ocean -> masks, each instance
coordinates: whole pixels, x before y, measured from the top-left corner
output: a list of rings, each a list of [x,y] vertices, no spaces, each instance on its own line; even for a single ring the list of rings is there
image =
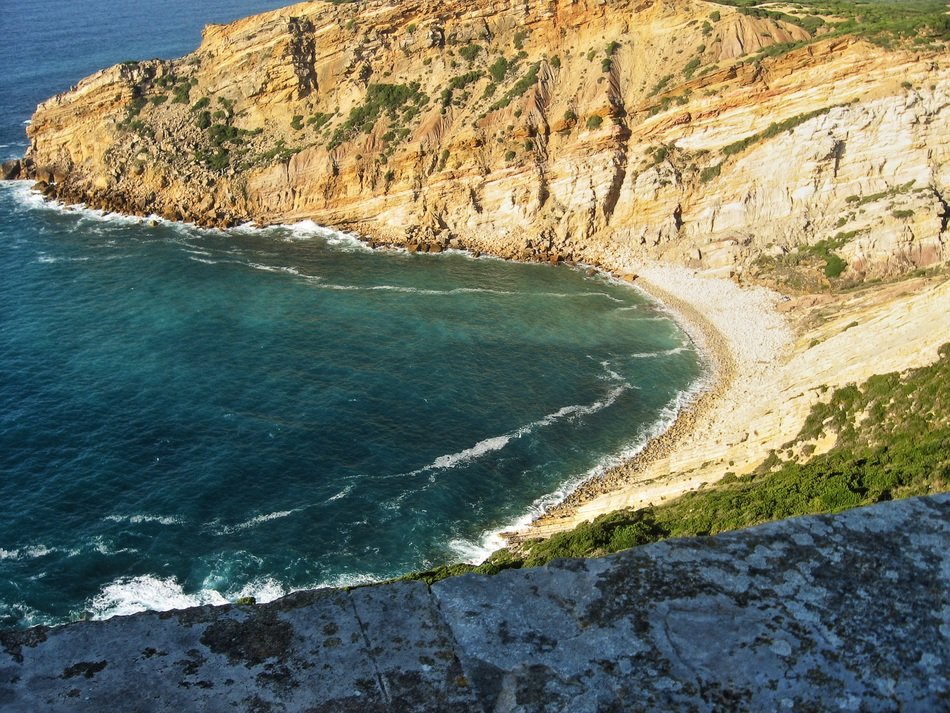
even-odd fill
[[[565,266],[525,265],[459,254],[419,255],[367,249],[358,239],[311,223],[214,231],[53,205],[19,182],[0,186],[0,627],[17,627],[229,601],[245,595],[268,600],[297,589],[374,581],[450,561],[477,560],[499,544],[496,532],[528,519],[580,481],[618,462],[666,425],[703,375],[700,356],[663,309],[631,288]],[[37,103],[103,66],[130,59],[180,56],[197,47],[202,27],[284,4],[246,0],[57,3],[7,0],[2,11],[0,159],[23,155],[25,125]]]

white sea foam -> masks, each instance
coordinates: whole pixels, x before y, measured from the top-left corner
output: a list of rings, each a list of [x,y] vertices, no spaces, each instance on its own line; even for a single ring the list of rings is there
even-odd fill
[[[239,586],[228,587],[223,594],[206,580],[198,591],[187,593],[175,577],[162,578],[152,575],[121,578],[103,587],[100,593],[87,602],[86,609],[92,614],[92,618],[99,620],[146,611],[168,611],[206,605],[221,605],[230,603],[242,597],[253,597],[257,603],[266,603],[300,590],[327,587],[348,587],[374,583],[379,579],[365,574],[340,574],[325,581],[302,587],[291,588],[270,577],[256,578]]]
[[[666,356],[670,356],[681,353],[689,349],[689,345],[683,345],[681,346],[655,352],[650,352],[634,353],[628,356],[632,358],[650,358]]]
[[[235,525],[225,526],[221,527],[216,530],[216,534],[231,534],[253,528],[270,521],[287,517],[295,513],[299,512],[304,508],[296,508],[290,510],[273,512],[256,516]]]
[[[523,514],[499,528],[484,531],[478,540],[456,539],[449,542],[449,547],[458,561],[474,564],[479,564],[494,552],[506,546],[506,540],[501,536],[503,532],[517,531],[526,527],[534,520],[565,499],[584,482],[601,476],[609,470],[636,456],[655,438],[670,428],[682,410],[708,387],[706,380],[702,379],[693,384],[690,388],[679,392],[660,412],[656,420],[642,429],[628,445],[616,453],[603,457],[592,468],[565,482],[559,488],[536,499]]]
[[[353,488],[352,484],[343,487],[345,488],[339,492],[328,498],[326,502],[332,502],[343,498],[347,496],[351,492]]]
[[[504,448],[512,438],[520,435],[520,430],[510,434],[484,439],[471,448],[452,454],[438,457],[427,469],[446,469],[451,468],[459,464],[473,460],[484,454]]]
[[[41,544],[37,544],[11,550],[0,548],[0,560],[26,560],[39,558],[57,552],[56,548],[51,548]]]
[[[541,292],[537,293],[503,290],[488,288],[474,288],[462,287],[443,290],[396,285],[350,285],[331,283],[325,283],[320,286],[324,289],[343,291],[361,291],[386,292],[432,296],[452,296],[474,294],[484,294],[504,296],[517,296],[526,298],[537,297],[548,299],[570,299],[595,297],[617,302],[622,301],[605,293],[599,292],[569,293],[553,293]],[[259,269],[277,270],[268,266]]]
[[[631,387],[626,382],[612,389],[603,399],[587,405],[571,405],[560,408],[559,410],[502,435],[486,438],[469,448],[456,453],[439,456],[430,464],[414,471],[394,477],[411,476],[432,471],[449,469],[476,459],[486,454],[503,449],[514,439],[528,435],[537,429],[553,424],[565,418],[589,415],[608,407],[613,404],[622,393]]]
[[[274,273],[283,273],[288,274],[305,279],[309,281],[319,281],[323,279],[318,276],[309,275],[300,271],[296,268],[291,266],[269,265],[253,262],[246,262],[246,266],[257,270]]]
[[[604,373],[601,379],[607,381],[614,381],[623,382],[624,377],[612,369],[610,361],[605,360],[600,362],[601,367],[604,369]]]
[[[152,523],[156,523],[168,526],[173,525],[180,525],[184,522],[179,518],[172,516],[166,516],[147,514],[121,514],[119,515],[110,515],[103,518],[104,521],[120,523],[125,522],[133,524]]]
[[[275,226],[289,233],[284,239],[288,241],[307,240],[316,237],[323,238],[328,244],[344,249],[364,251],[371,251],[370,247],[363,242],[357,235],[322,226],[311,220],[305,220],[292,224],[287,224]]]
[[[127,553],[134,553],[139,551],[134,548],[115,548],[113,542],[101,536],[95,536],[89,543],[86,548],[87,552],[90,549],[102,555],[111,556]],[[82,552],[81,548],[79,551],[72,550],[69,554],[73,556]]]
[[[344,588],[372,584],[379,581],[379,578],[367,574],[357,573],[349,573],[335,576],[315,586],[314,588],[322,588],[326,587],[337,588]]]
[[[215,590],[203,589],[195,593],[185,593],[180,583],[173,577],[162,579],[149,574],[132,578],[122,578],[103,587],[101,592],[89,602],[87,608],[95,619],[105,619],[115,616],[128,615],[143,611],[164,611],[187,608],[207,604],[226,604],[229,600]]]
[[[34,190],[28,182],[21,181],[1,182],[5,190],[10,190],[19,206],[28,210],[45,210],[75,216],[80,220],[93,220],[104,223],[116,223],[130,225],[137,225],[153,220],[161,222],[168,222],[156,215],[151,215],[144,218],[136,216],[90,208],[83,204],[67,205],[58,200],[46,198],[38,191]]]
[[[276,600],[291,592],[286,587],[277,581],[271,578],[260,578],[252,581],[246,584],[238,590],[228,595],[230,599],[235,600],[246,597],[253,597],[257,603],[264,603]]]
[[[220,264],[220,261],[198,257],[193,255],[189,255],[188,258],[189,260],[200,263],[210,265],[215,265]]]

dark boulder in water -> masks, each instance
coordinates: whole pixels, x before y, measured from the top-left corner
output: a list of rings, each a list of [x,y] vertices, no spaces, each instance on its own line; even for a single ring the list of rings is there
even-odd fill
[[[18,158],[2,162],[2,168],[0,168],[2,180],[14,180],[21,177],[21,162]]]

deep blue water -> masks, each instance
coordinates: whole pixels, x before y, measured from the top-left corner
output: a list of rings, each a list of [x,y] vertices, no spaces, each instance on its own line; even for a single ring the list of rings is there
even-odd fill
[[[380,578],[476,554],[492,544],[490,533],[522,518],[668,421],[679,397],[700,376],[701,364],[685,337],[659,309],[629,288],[565,268],[520,265],[459,255],[422,256],[368,251],[352,239],[309,225],[217,232],[49,207],[24,184],[0,185],[0,607],[0,627],[67,621],[90,611],[96,616],[230,599],[247,594],[269,599],[291,589]],[[103,65],[131,58],[180,55],[196,47],[201,25],[281,5],[277,2],[144,2],[37,3],[6,0],[1,14],[6,42],[0,50],[4,114],[0,131],[2,157],[22,154],[24,122],[37,102]]]

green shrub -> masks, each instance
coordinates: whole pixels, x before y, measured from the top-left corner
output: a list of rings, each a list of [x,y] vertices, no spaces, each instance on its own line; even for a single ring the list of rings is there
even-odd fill
[[[700,176],[701,183],[707,183],[720,175],[722,165],[721,163],[702,169]]]
[[[483,76],[482,72],[474,70],[467,73],[452,78],[449,84],[449,88],[453,90],[461,89],[478,80]]]
[[[298,131],[302,129],[304,125],[303,123],[304,117],[301,115],[294,115],[291,122],[291,126],[293,129]]]
[[[904,219],[912,217],[914,215],[914,211],[910,209],[901,209],[892,211],[892,217],[899,219]]]
[[[664,90],[668,85],[674,78],[674,75],[670,74],[661,78],[654,86],[649,93],[648,96],[653,96]]]
[[[587,129],[594,130],[598,129],[602,126],[603,122],[603,117],[596,115],[591,115],[586,121],[586,125]]]
[[[687,79],[690,79],[699,67],[702,60],[698,57],[694,57],[685,65],[684,70],[684,74]]]
[[[493,81],[496,83],[501,83],[505,78],[509,69],[509,63],[505,57],[500,57],[494,61],[489,68],[489,72]]]
[[[519,50],[523,49],[525,40],[529,37],[529,32],[525,30],[520,30],[515,33],[514,40],[514,44],[515,48]]]
[[[208,107],[210,103],[210,99],[206,96],[201,98],[197,101],[191,106],[191,111],[196,112],[200,111]]]
[[[511,161],[515,158],[517,154],[514,150],[510,150],[506,152],[505,156],[505,160],[507,161]]]
[[[459,55],[469,63],[473,62],[482,49],[478,44],[469,44],[459,49]]]
[[[504,96],[489,107],[489,112],[495,111],[499,109],[507,107],[513,99],[521,96],[537,83],[540,63],[534,63],[525,75],[518,80]]]
[[[847,263],[839,256],[832,252],[827,254],[825,259],[826,263],[823,271],[826,277],[831,278],[837,278],[843,273],[847,266]]]
[[[173,91],[172,103],[190,104],[190,97],[191,83],[186,80],[182,83],[176,85]]]
[[[307,124],[313,127],[315,131],[319,131],[321,129],[332,119],[333,114],[317,112],[307,119]]]
[[[794,116],[779,122],[772,122],[768,128],[763,131],[735,142],[724,147],[721,152],[727,156],[738,154],[757,142],[768,139],[790,130],[805,122],[829,112],[838,105],[834,105]]]

